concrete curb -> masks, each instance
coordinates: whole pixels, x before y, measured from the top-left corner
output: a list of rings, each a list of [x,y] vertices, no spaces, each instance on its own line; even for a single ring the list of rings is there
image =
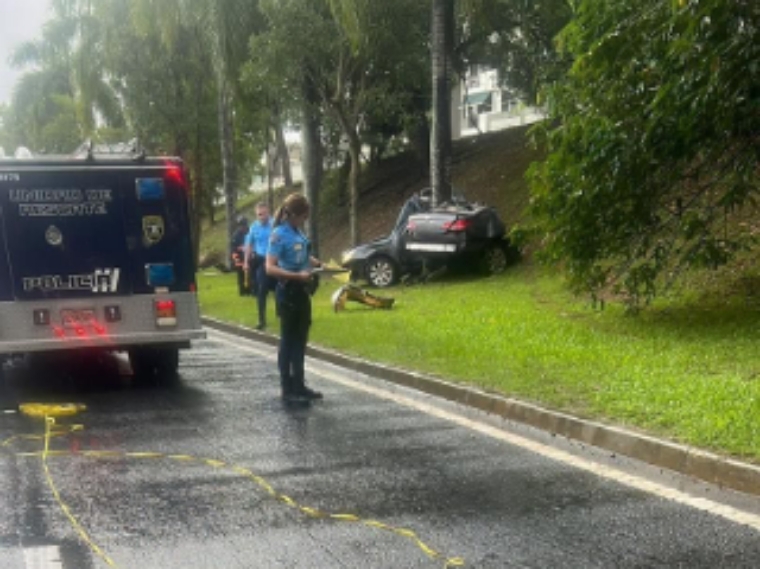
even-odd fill
[[[362,373],[518,422],[673,471],[716,485],[751,494],[760,495],[760,467],[725,458],[712,453],[596,422],[589,421],[510,398],[484,392],[471,387],[455,384],[421,374],[346,356],[338,352],[309,346],[306,355]],[[227,323],[207,317],[202,317],[203,324],[210,328],[275,346],[279,343],[278,337],[241,326]]]

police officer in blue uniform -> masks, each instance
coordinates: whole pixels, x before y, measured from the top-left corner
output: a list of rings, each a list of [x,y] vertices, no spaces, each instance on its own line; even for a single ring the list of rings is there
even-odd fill
[[[276,284],[276,280],[266,274],[266,265],[265,261],[268,249],[272,227],[272,223],[270,219],[268,206],[263,202],[256,205],[256,213],[257,219],[252,223],[245,241],[246,260],[251,259],[251,271],[255,279],[255,293],[257,297],[258,317],[257,330],[263,330],[266,326],[266,302],[269,292],[273,290]]]
[[[309,204],[304,195],[293,193],[287,197],[275,216],[275,226],[272,232],[266,262],[266,273],[277,279],[276,294],[278,313],[281,323],[281,330],[278,360],[283,400],[287,403],[306,404],[315,399],[322,399],[322,394],[305,386],[304,379],[304,364],[306,347],[311,320],[311,295],[313,289],[314,278],[311,268],[321,266],[320,262],[310,254],[310,243],[302,230],[311,210]]]

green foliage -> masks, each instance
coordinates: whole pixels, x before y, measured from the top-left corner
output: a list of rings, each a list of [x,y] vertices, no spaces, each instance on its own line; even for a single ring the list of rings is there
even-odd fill
[[[413,0],[390,0],[383,2],[360,0],[262,0],[261,8],[267,23],[266,30],[252,38],[249,62],[243,75],[250,88],[267,85],[280,93],[298,94],[304,74],[309,74],[314,81],[326,106],[344,105],[349,113],[371,113],[388,117],[398,116],[407,110],[411,98],[429,85],[427,45],[428,8]]]
[[[131,129],[149,153],[163,152],[177,155],[187,159],[196,148],[201,147],[206,155],[217,145],[216,121],[216,93],[213,81],[209,80],[210,55],[195,27],[179,24],[173,30],[172,41],[166,41],[165,30],[159,26],[158,13],[149,25],[143,19],[149,7],[137,4],[133,7],[114,0],[100,0],[104,4],[103,19],[111,40],[106,48],[105,59],[114,87],[123,103]],[[153,9],[162,10],[157,4]]]
[[[244,81],[250,90],[266,85],[271,92],[303,93],[306,80],[314,92],[316,104],[339,126],[352,160],[349,181],[349,214],[353,241],[358,243],[357,208],[359,190],[358,186],[362,140],[369,126],[393,124],[397,132],[401,116],[414,107],[414,99],[419,93],[419,86],[428,74],[426,42],[429,15],[427,7],[416,0],[389,0],[382,2],[362,0],[261,0],[260,7],[266,22],[265,31],[251,38],[251,58],[244,71]],[[383,121],[376,120],[381,117],[393,117]]]
[[[41,38],[16,46],[10,62],[19,68],[29,68],[16,86],[11,107],[6,114],[11,119],[4,125],[5,135],[37,152],[71,153],[86,137],[92,136],[97,127],[96,116],[101,126],[123,127],[122,108],[107,80],[102,57],[106,40],[101,20],[96,12],[101,3],[81,0],[53,3],[53,16],[46,24]]]
[[[44,68],[38,70],[25,72],[15,86],[12,102],[4,114],[3,129],[6,149],[25,146],[35,151],[42,151],[67,153],[73,151],[82,141],[81,130],[76,117],[69,133],[62,132],[59,128],[47,128],[50,124],[69,120],[71,108],[63,102],[71,98],[71,90],[66,69]]]
[[[552,40],[568,22],[571,16],[571,7],[567,0],[460,0],[458,4],[457,35],[454,64],[457,72],[462,76],[468,65],[475,63],[488,64],[498,68],[509,89],[530,101],[534,100],[541,85],[553,79],[568,66],[558,54]]]
[[[755,3],[724,0],[695,0],[667,3],[659,1],[583,0],[574,20],[559,37],[559,45],[575,62],[565,78],[547,92],[553,119],[535,131],[537,140],[549,149],[548,159],[532,168],[533,210],[545,235],[545,255],[549,260],[565,262],[574,285],[598,295],[606,291],[622,293],[633,307],[649,300],[657,293],[660,282],[674,279],[687,266],[721,266],[739,251],[754,246],[757,228],[750,216],[755,210],[758,190],[757,145],[760,119],[760,10]]]

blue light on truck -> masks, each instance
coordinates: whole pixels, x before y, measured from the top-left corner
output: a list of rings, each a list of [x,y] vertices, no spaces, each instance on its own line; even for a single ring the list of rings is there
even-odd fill
[[[164,181],[160,178],[136,178],[136,184],[137,198],[141,201],[156,201],[164,199],[165,195]]]
[[[159,287],[167,287],[175,283],[175,276],[174,265],[170,263],[165,263],[163,264],[150,264],[146,265],[146,278],[148,286]]]

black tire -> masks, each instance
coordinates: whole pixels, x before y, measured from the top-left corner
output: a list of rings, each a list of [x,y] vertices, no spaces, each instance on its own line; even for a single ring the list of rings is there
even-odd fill
[[[129,358],[133,373],[133,382],[139,386],[151,386],[171,384],[177,379],[179,360],[179,350],[175,348],[138,347],[129,350]]]
[[[482,262],[482,272],[489,276],[503,273],[509,265],[509,257],[506,243],[494,243],[486,248],[483,253]]]
[[[379,255],[369,259],[366,263],[365,270],[367,280],[372,285],[378,288],[384,288],[395,284],[398,278],[398,270],[394,261],[386,256]]]

